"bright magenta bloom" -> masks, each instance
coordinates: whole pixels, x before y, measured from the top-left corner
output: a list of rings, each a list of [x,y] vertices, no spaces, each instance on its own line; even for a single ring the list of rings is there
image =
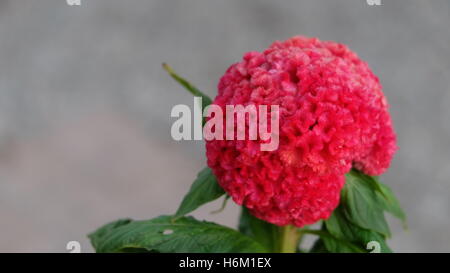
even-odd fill
[[[256,217],[278,225],[292,224],[301,227],[329,217],[339,202],[340,191],[344,183],[344,174],[354,167],[370,175],[379,175],[387,169],[396,150],[396,139],[388,109],[388,104],[378,79],[361,59],[344,45],[334,42],[298,36],[282,42],[276,42],[263,52],[250,52],[245,54],[242,61],[231,66],[220,80],[214,104],[221,106],[225,113],[225,105],[280,105],[279,149],[269,152],[259,150],[260,140],[213,140],[206,143],[208,165],[217,177],[220,184],[237,204],[246,206]]]

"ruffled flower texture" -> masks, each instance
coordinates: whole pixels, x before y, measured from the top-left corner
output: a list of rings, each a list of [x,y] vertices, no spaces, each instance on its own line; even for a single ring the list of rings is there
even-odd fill
[[[207,163],[218,179],[219,183],[237,204],[245,206],[256,217],[280,226],[291,224],[300,227],[328,218],[339,203],[340,193],[345,181],[345,174],[353,167],[369,175],[379,175],[387,169],[396,150],[396,138],[388,108],[388,104],[378,79],[372,72],[367,64],[346,46],[332,41],[322,41],[316,38],[297,36],[284,41],[276,41],[263,52],[247,52],[241,62],[232,65],[221,78],[218,87],[218,94],[213,103],[221,107],[225,116],[225,105],[269,105],[279,105],[279,145],[276,151],[260,151],[261,139],[253,140],[212,140],[206,142]]]

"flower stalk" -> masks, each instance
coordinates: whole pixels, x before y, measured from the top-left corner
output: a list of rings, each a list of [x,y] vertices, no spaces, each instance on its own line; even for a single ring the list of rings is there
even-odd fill
[[[279,233],[280,235],[279,239],[278,252],[283,253],[295,253],[297,249],[299,242],[301,238],[301,233],[298,228],[292,225],[289,225],[278,228],[280,229]]]

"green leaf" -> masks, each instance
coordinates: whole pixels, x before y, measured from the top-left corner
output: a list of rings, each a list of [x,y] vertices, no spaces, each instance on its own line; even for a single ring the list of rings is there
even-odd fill
[[[125,220],[121,220],[108,224],[89,235],[89,237],[96,251],[101,253],[141,251],[171,253],[175,252],[182,253],[192,252],[197,253],[229,253],[266,252],[265,248],[254,240],[230,228],[209,222],[199,221],[191,217],[184,217],[174,220],[172,216],[161,216],[151,220],[139,221]]]
[[[390,231],[384,216],[383,206],[380,203],[377,193],[378,186],[375,180],[355,170],[353,170],[346,175],[346,183],[341,193],[341,201],[348,220],[361,227],[369,230],[373,230],[389,237],[390,235]]]
[[[397,200],[390,189],[386,186],[378,181],[378,177],[372,177],[364,174],[356,170],[352,170],[346,176],[346,183],[341,193],[341,201],[338,207],[334,211],[330,218],[325,221],[322,230],[329,233],[332,237],[340,241],[334,240],[321,236],[322,244],[331,252],[351,252],[352,250],[346,245],[341,245],[340,242],[344,241],[368,252],[371,244],[375,246],[378,244],[380,252],[384,252],[388,253],[392,252],[386,242],[386,238],[390,235],[389,228],[384,215],[384,211],[388,211],[399,217],[404,219],[405,216]]]
[[[366,249],[368,243],[372,241],[377,241],[380,245],[381,252],[386,253],[392,252],[388,246],[385,241],[385,237],[377,232],[365,229],[355,225],[347,219],[343,210],[342,206],[339,206],[333,213],[331,217],[327,220],[324,223],[327,231],[334,236],[339,239],[351,242],[361,248]]]
[[[195,86],[185,79],[177,74],[168,64],[164,63],[162,65],[164,70],[166,70],[171,77],[186,89],[193,95],[196,97],[201,97],[202,99],[202,112],[208,106],[212,103],[212,99],[201,91],[195,87]],[[206,117],[202,117],[202,125],[204,126],[206,122]]]
[[[315,242],[318,244],[324,244],[320,247],[323,252],[323,245],[327,251],[327,252],[338,253],[363,253],[367,251],[357,245],[356,245],[351,242],[338,238],[329,233],[323,225],[322,230],[310,230],[304,229],[300,231],[306,234],[311,234],[319,236],[322,242]],[[319,246],[313,246],[312,252],[314,248],[317,248],[313,251],[318,251]]]
[[[364,249],[360,248],[356,246],[351,243],[341,240],[338,239],[332,236],[326,236],[322,235],[321,238],[322,239],[327,250],[332,253],[365,253]]]
[[[395,196],[391,189],[386,185],[378,181],[376,181],[378,184],[379,188],[378,195],[382,205],[385,210],[401,220],[402,220],[404,226],[406,227],[406,215],[402,209],[397,198]]]
[[[193,211],[202,205],[209,202],[214,200],[225,194],[224,190],[220,187],[217,181],[210,168],[206,167],[199,173],[197,179],[193,183],[188,193],[186,194],[175,215],[175,217],[183,216]]]
[[[247,208],[243,207],[242,206],[242,210],[239,223],[239,231],[244,234],[254,239],[261,244],[271,252],[277,252],[277,240],[280,235],[278,226],[269,223],[265,221],[259,219],[250,214]]]
[[[388,245],[384,236],[374,231],[367,230],[359,228],[359,230],[356,226],[356,230],[355,232],[359,233],[360,239],[364,244],[364,246],[367,250],[369,242],[375,242],[379,244],[380,248],[380,253],[392,253],[392,251]]]
[[[178,75],[170,66],[165,63],[162,64],[162,65],[164,69],[168,72],[168,74],[180,84],[184,87],[192,94],[197,97],[201,97],[202,99],[202,109],[206,109],[206,106],[210,105],[212,102],[211,98],[210,98],[198,89],[192,84],[185,79]]]
[[[318,238],[314,243],[309,252],[312,253],[330,253],[326,247],[323,240],[324,239]]]
[[[93,233],[87,236],[90,238],[92,246],[95,248],[93,249],[98,249],[103,242],[102,241],[103,238],[116,229],[122,226],[124,226],[128,224],[133,220],[129,219],[121,219],[105,225],[98,229]]]

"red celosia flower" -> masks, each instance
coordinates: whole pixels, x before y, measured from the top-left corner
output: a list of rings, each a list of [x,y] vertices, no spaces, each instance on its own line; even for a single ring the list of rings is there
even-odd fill
[[[301,227],[329,217],[339,202],[340,191],[344,183],[344,174],[354,167],[369,175],[379,175],[387,169],[396,150],[396,139],[388,109],[388,104],[383,94],[381,85],[366,63],[344,45],[335,42],[297,36],[282,42],[276,42],[263,52],[250,52],[245,54],[242,61],[231,66],[218,83],[218,94],[213,103],[225,109],[225,105],[279,105],[280,111],[279,149],[272,151],[259,151],[260,140],[213,140],[206,143],[208,163],[221,185],[237,204],[246,206],[254,216],[277,225],[291,224]]]

